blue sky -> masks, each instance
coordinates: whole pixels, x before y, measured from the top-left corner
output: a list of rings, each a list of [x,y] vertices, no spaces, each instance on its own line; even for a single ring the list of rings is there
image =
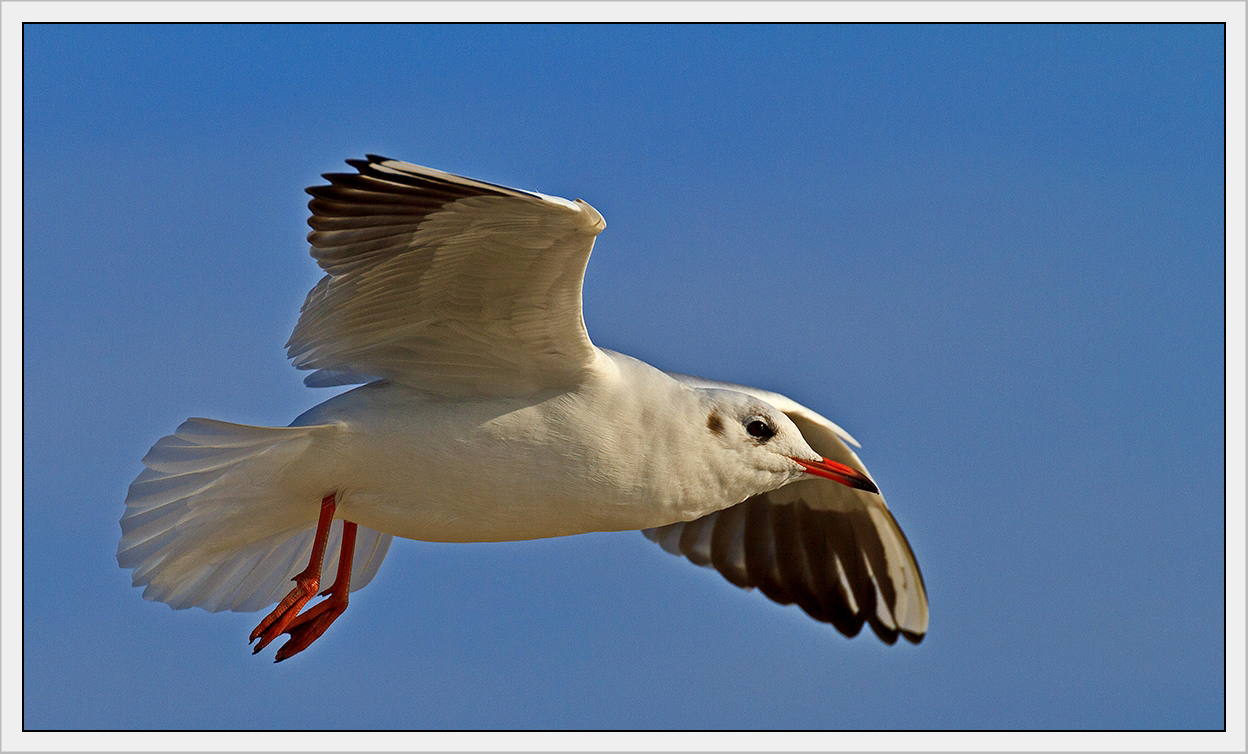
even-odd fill
[[[38,729],[463,728],[1056,729],[1216,729],[1223,727],[1223,34],[1220,25],[1020,26],[81,26],[28,26],[24,33],[24,726]],[[282,351],[305,293],[321,274],[307,254],[304,188],[368,151],[593,204],[607,218],[585,281],[585,319],[595,342],[670,369],[783,391],[851,431],[919,558],[931,601],[931,632],[920,646],[884,646],[867,632],[853,640],[665,553],[635,532],[481,546],[396,541],[378,577],[313,648],[280,666],[245,645],[258,614],[211,614],[145,602],[113,559],[126,490],[149,446],[189,415],[280,426],[330,394],[304,388]]]

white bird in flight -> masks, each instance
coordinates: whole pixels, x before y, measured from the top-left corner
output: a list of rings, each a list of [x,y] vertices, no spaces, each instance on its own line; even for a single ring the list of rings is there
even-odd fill
[[[284,633],[292,636],[275,654],[278,662],[306,649],[346,609],[349,594],[372,580],[394,536],[444,542],[509,541],[638,528],[668,551],[719,571],[732,583],[801,609],[852,637],[867,623],[884,642],[921,641],[929,624],[926,591],[912,551],[864,466],[848,445],[858,443],[833,422],[777,393],[666,372],[591,343],[580,306],[584,270],[604,218],[587,203],[509,188],[373,155],[348,162],[357,172],[325,175],[330,184],[310,188],[311,253],[326,274],[307,297],[287,349],[309,386],[361,384],[305,412],[288,427],[258,427],[192,417],[152,447],[128,493],[117,557],[147,598],[178,608],[254,611],[280,601],[251,634],[257,652]],[[332,584],[322,592],[322,571],[336,573]],[[302,611],[318,593],[327,599]]]

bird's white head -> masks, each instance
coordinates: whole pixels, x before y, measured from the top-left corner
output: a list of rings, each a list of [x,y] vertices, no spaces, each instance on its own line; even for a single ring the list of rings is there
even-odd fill
[[[746,497],[775,489],[809,475],[820,476],[852,488],[878,493],[878,488],[867,475],[846,465],[824,458],[810,447],[795,424],[782,412],[762,400],[731,390],[696,388],[702,394],[706,431],[711,437],[712,452],[724,459],[718,465]]]

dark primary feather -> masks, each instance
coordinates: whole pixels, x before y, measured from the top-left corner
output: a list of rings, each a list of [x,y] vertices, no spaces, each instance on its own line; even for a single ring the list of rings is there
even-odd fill
[[[322,174],[331,184],[310,187],[305,191],[311,196],[308,240],[312,245],[312,255],[323,269],[333,274],[342,274],[345,266],[353,267],[370,262],[392,251],[395,245],[413,234],[428,215],[457,200],[475,196],[532,196],[526,192],[470,179],[446,180],[430,175],[417,175],[386,169],[378,164],[390,159],[369,154],[367,160],[346,160],[360,173],[332,173]]]
[[[880,639],[892,645],[900,635],[917,644],[926,633],[899,627],[893,615],[899,593],[888,574],[880,532],[866,511],[815,510],[802,501],[776,503],[769,492],[691,522],[678,523],[645,531],[647,536],[675,554],[684,555],[696,564],[713,567],[734,585],[745,589],[758,588],[766,597],[780,604],[796,604],[814,619],[829,623],[846,636],[855,637],[866,622]],[[895,525],[884,536],[896,536],[909,550],[903,534]],[[817,479],[794,484],[836,484]],[[916,567],[914,571],[921,591],[921,577]]]

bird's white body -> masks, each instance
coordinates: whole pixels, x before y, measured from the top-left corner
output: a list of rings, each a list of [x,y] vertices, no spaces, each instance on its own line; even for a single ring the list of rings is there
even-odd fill
[[[278,659],[305,648],[346,606],[346,592],[369,583],[393,538],[461,542],[520,540],[639,528],[666,549],[719,570],[732,582],[792,603],[852,636],[867,621],[885,641],[920,640],[927,627],[927,600],[912,552],[841,428],[776,393],[668,373],[591,343],[581,317],[581,282],[593,243],[606,222],[589,204],[489,184],[382,157],[351,163],[360,173],[326,175],[332,185],[312,187],[312,253],[327,274],[309,293],[287,348],[297,367],[312,370],[309,386],[362,384],[303,413],[290,427],[257,427],[193,418],[153,446],[128,494],[117,559],[149,597],[180,608],[256,610],[290,593],[257,629],[261,648],[284,630],[298,636]],[[345,587],[306,614],[295,616],[317,589],[322,568],[337,569]]]
[[[436,397],[400,384],[377,382],[346,392],[304,413],[294,425],[330,425],[307,452],[323,488],[338,491],[338,516],[396,536],[420,540],[465,542],[522,540],[603,531],[643,529],[694,519],[741,501],[768,485],[738,465],[706,463],[690,456],[687,449],[707,434],[705,401],[699,392],[641,361],[602,350],[600,359],[575,389],[546,391],[523,397],[469,399]],[[804,475],[795,465],[790,476],[775,476],[774,488]],[[305,520],[313,516],[319,497],[307,502]]]

